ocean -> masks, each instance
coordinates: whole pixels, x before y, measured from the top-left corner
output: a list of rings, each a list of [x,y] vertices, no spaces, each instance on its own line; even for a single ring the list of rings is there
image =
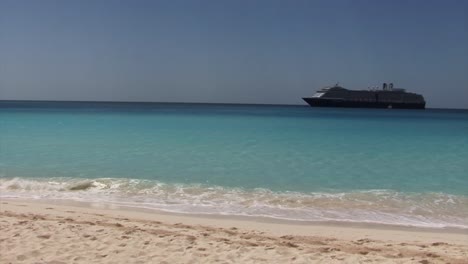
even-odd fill
[[[17,198],[80,201],[193,214],[229,215],[302,221],[370,223],[439,228],[468,228],[468,110],[412,110],[312,108],[305,106],[146,103],[44,102],[0,101],[0,198]]]

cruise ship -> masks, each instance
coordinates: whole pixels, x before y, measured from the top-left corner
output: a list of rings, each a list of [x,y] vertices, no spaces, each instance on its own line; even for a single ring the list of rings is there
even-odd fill
[[[337,84],[333,86],[323,88],[319,90],[311,97],[306,97],[302,99],[313,107],[342,107],[365,108],[383,108],[406,109],[425,109],[426,102],[423,96],[419,94],[406,92],[405,89],[398,88],[394,88],[392,83],[383,83],[382,88],[377,90],[377,88],[365,90],[350,90],[342,87]]]

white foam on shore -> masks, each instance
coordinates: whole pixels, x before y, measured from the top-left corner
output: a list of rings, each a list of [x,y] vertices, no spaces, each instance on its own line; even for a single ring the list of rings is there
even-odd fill
[[[53,178],[46,179],[0,178],[0,198],[51,199],[60,199],[96,203],[105,203],[139,208],[163,210],[169,212],[196,214],[208,214],[265,217],[288,220],[307,221],[336,221],[360,223],[369,223],[439,228],[453,227],[458,228],[468,228],[468,197],[438,193],[404,193],[385,190],[378,190],[347,192],[318,192],[310,193],[288,192],[275,192],[265,189],[246,190],[239,188],[229,188],[201,185],[167,184],[150,180],[102,178],[93,179]]]

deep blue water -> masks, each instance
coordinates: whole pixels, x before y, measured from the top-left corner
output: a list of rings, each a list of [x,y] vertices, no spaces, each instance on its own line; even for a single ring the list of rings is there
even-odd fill
[[[28,196],[40,198],[95,200],[183,212],[259,215],[290,219],[311,220],[362,221],[433,226],[468,226],[468,110],[409,110],[314,108],[303,106],[281,106],[194,104],[114,103],[46,102],[0,102],[0,189],[5,197]]]

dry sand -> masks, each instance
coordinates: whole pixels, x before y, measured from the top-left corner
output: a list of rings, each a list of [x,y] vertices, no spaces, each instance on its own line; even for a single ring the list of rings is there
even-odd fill
[[[468,235],[466,231],[452,232],[406,228],[372,227],[368,228],[333,225],[299,224],[254,220],[233,219],[225,217],[211,218],[129,210],[86,207],[74,205],[3,199],[0,204],[0,263],[257,263],[468,263]]]

